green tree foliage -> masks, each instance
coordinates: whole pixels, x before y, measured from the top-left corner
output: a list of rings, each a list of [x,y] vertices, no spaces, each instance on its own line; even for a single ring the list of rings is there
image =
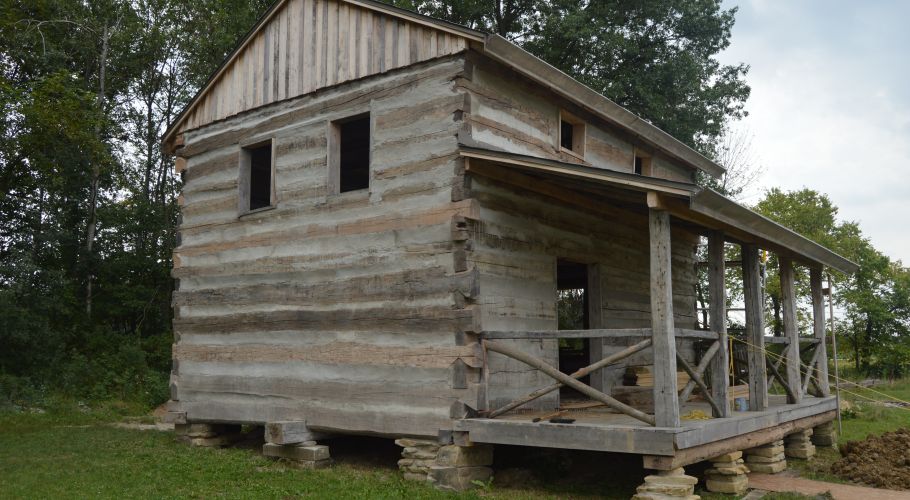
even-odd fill
[[[744,79],[749,67],[742,65],[721,65],[715,56],[729,45],[736,8],[723,10],[719,0],[443,0],[389,0],[394,4],[471,27],[497,34],[516,42],[529,51],[705,154],[712,155],[727,123],[746,115],[743,107],[750,90]]]
[[[827,196],[810,189],[786,192],[776,188],[768,191],[754,209],[760,213],[831,249],[858,264],[859,271],[850,277],[834,272],[832,278],[835,284],[836,304],[846,313],[846,319],[838,333],[846,337],[852,350],[852,356],[858,370],[886,372],[891,375],[906,373],[910,366],[910,273],[900,262],[894,262],[874,248],[855,223],[837,220],[838,209]],[[781,330],[780,302],[780,286],[777,260],[772,258],[768,264],[766,294],[772,313],[771,324],[777,334]],[[797,267],[797,289],[800,296],[809,296],[807,270]],[[809,319],[808,304],[803,303],[802,317]]]
[[[0,151],[0,369],[0,390],[26,386],[64,391],[78,397],[139,399],[152,403],[166,399],[167,376],[170,366],[172,280],[170,276],[179,183],[173,173],[173,160],[160,154],[160,139],[165,127],[264,9],[265,2],[188,2],[180,0],[103,0],[89,3],[60,0],[38,0],[30,2],[3,2],[0,12]]]

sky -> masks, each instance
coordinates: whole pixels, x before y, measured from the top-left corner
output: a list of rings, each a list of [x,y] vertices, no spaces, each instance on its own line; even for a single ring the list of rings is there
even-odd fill
[[[717,56],[724,64],[747,63],[751,68],[746,79],[752,90],[746,108],[750,115],[735,125],[737,131],[751,137],[754,160],[765,169],[757,185],[748,190],[740,201],[750,205],[756,203],[767,188],[776,186],[789,191],[807,187],[828,194],[843,220],[856,221],[878,250],[910,267],[910,25],[910,1],[894,0],[845,1],[841,0],[724,0],[724,8],[739,6],[729,48]]]

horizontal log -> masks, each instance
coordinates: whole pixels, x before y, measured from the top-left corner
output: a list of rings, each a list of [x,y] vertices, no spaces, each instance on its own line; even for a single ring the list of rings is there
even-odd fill
[[[649,328],[626,328],[624,329],[600,329],[578,330],[549,330],[527,331],[486,331],[480,332],[481,337],[485,339],[547,339],[570,338],[613,338],[636,337],[650,337],[653,331]],[[709,331],[676,328],[676,339],[690,339],[717,340],[717,334]]]
[[[448,367],[458,359],[462,359],[469,365],[474,366],[475,346],[427,347],[415,347],[379,346],[349,342],[334,342],[327,344],[310,346],[303,349],[277,345],[248,345],[236,346],[214,345],[193,345],[175,344],[173,351],[174,359],[180,361],[249,363],[302,361],[335,364],[365,364],[392,365],[406,367]]]

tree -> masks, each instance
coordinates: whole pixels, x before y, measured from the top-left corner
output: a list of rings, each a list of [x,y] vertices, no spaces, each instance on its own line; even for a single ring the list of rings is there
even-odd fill
[[[847,322],[840,334],[845,335],[852,348],[856,370],[869,371],[876,360],[881,364],[887,358],[892,373],[896,370],[906,370],[910,362],[910,356],[903,356],[910,336],[910,279],[907,270],[877,250],[863,234],[856,223],[837,220],[838,209],[827,196],[810,189],[787,192],[775,188],[768,191],[755,208],[760,213],[831,249],[858,264],[860,270],[849,276],[836,272],[831,273],[837,291],[836,302],[845,311]],[[766,294],[773,310],[772,325],[778,335],[780,331],[780,291],[776,258],[769,261]],[[798,292],[802,297],[809,293],[803,272],[797,269]]]
[[[651,122],[683,142],[706,154],[712,153],[728,122],[745,116],[744,104],[751,91],[743,79],[749,69],[746,65],[722,66],[714,56],[728,46],[737,8],[722,10],[720,0],[607,0],[595,2],[580,0],[385,0],[394,4],[457,23],[498,34],[520,44],[527,50]]]

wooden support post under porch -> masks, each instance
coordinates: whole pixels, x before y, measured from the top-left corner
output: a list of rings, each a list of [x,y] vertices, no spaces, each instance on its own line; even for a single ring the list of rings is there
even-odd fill
[[[830,396],[830,389],[828,377],[828,365],[826,345],[826,327],[825,306],[823,297],[822,278],[822,269],[817,267],[810,268],[810,279],[811,293],[813,308],[813,316],[814,336],[818,343],[816,347],[817,351],[817,374],[818,386],[821,396]],[[808,370],[812,371],[813,367],[810,366]]]
[[[671,267],[671,237],[670,216],[657,193],[649,192],[647,197],[649,208],[650,260],[650,289],[652,320],[652,332],[654,364],[654,408],[656,425],[660,427],[680,427],[680,416],[677,383],[677,367]]]
[[[725,271],[724,234],[719,231],[714,231],[708,235],[708,283],[710,310],[710,326],[712,331],[717,333],[718,337],[719,348],[711,362],[711,390],[713,399],[719,407],[719,411],[715,410],[714,417],[729,417],[731,410],[728,398],[729,379],[728,370],[729,362],[725,281]]]
[[[795,275],[792,261],[789,257],[778,256],[781,293],[781,301],[783,313],[784,333],[789,342],[785,350],[786,368],[786,378],[790,391],[787,391],[788,397],[788,403],[799,403],[802,399],[802,384],[800,366],[801,364],[799,334],[797,319],[795,288]]]
[[[744,302],[746,315],[745,322],[745,339],[747,343],[749,383],[749,410],[754,411],[760,411],[768,408],[767,379],[764,340],[764,318],[760,268],[758,249],[754,244],[742,244]]]

